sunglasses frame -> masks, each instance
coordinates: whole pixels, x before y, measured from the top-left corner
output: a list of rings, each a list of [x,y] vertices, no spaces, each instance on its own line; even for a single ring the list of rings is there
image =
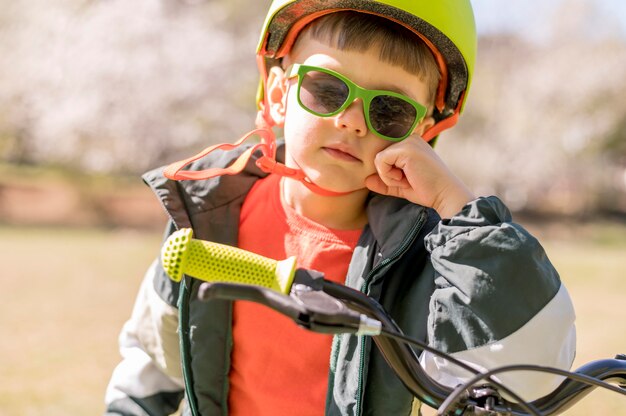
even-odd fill
[[[369,130],[379,137],[387,141],[398,142],[403,140],[412,134],[417,125],[423,120],[426,115],[427,111],[426,107],[407,96],[393,91],[379,90],[372,90],[361,87],[343,75],[327,68],[300,64],[292,64],[287,68],[286,73],[287,79],[298,76],[297,95],[297,99],[300,106],[310,113],[320,117],[332,117],[342,112],[354,102],[359,97],[362,101],[365,120]],[[348,88],[348,96],[343,104],[336,110],[330,113],[319,113],[309,108],[301,102],[300,96],[300,92],[304,75],[312,71],[322,72],[335,77],[345,83]],[[376,96],[385,95],[394,97],[402,100],[408,103],[414,107],[416,111],[416,118],[406,134],[400,137],[392,137],[381,134],[373,128],[370,118],[370,103]]]

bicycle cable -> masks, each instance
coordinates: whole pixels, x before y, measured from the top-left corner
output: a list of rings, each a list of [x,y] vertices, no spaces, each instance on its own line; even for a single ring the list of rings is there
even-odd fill
[[[473,378],[478,378],[479,381],[485,378],[495,386],[515,400],[521,408],[533,416],[542,416],[540,412],[535,406],[521,398],[520,396],[501,383],[489,376],[481,376],[483,373],[478,370],[459,360],[418,340],[402,334],[383,329],[381,334],[398,340],[417,347],[434,354],[449,361],[474,374],[478,374]]]
[[[488,371],[476,373],[476,369],[449,355],[431,347],[421,341],[402,334],[395,333],[388,330],[383,330],[382,334],[399,340],[439,356],[475,374],[476,375],[464,383],[457,386],[454,390],[444,401],[440,406],[438,410],[438,414],[445,414],[449,409],[460,397],[462,393],[473,385],[484,379],[492,383],[503,392],[509,395],[512,399],[517,401],[519,406],[531,414],[537,416],[541,416],[541,412],[532,404],[522,399],[500,383],[490,377],[500,373],[516,371],[532,371],[550,373],[563,376],[587,385],[600,387],[626,396],[626,390],[590,376],[556,368],[529,364],[522,364],[502,366]],[[527,404],[529,408],[525,408]]]
[[[444,414],[448,410],[465,390],[473,385],[483,379],[499,373],[518,371],[532,371],[550,373],[564,376],[584,384],[603,388],[626,396],[626,390],[590,376],[556,368],[529,364],[520,364],[518,365],[512,365],[502,366],[482,373],[477,375],[463,384],[459,385],[455,389],[441,405],[437,412]]]

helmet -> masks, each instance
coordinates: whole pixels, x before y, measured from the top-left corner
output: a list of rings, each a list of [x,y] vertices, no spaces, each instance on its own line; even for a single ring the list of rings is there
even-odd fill
[[[269,59],[279,59],[289,53],[299,32],[311,21],[326,14],[341,11],[355,11],[377,15],[393,21],[409,29],[422,39],[432,52],[441,72],[441,78],[436,95],[434,116],[437,123],[424,135],[427,140],[437,136],[439,132],[454,125],[463,107],[472,76],[477,46],[477,39],[474,18],[470,0],[331,0],[273,0],[262,30],[257,50],[257,55],[261,79],[257,100],[257,104],[263,109],[263,89],[267,75],[267,64]]]

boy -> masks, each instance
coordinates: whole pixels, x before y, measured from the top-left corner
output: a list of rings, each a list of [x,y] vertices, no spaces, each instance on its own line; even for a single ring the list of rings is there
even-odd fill
[[[255,152],[214,153],[185,170],[185,166],[210,152],[144,175],[171,217],[170,229],[193,226],[196,238],[230,244],[276,259],[297,255],[298,266],[323,271],[326,277],[359,289],[380,301],[406,333],[483,368],[522,362],[569,368],[574,357],[574,317],[570,299],[537,241],[512,221],[506,207],[496,197],[478,198],[445,166],[426,141],[456,122],[471,78],[475,38],[470,2],[346,1],[276,0],[272,3],[259,48],[260,68],[264,82],[260,119],[262,139]],[[187,277],[179,287],[172,285],[156,262],[147,274],[130,321],[126,324],[120,340],[124,360],[114,372],[106,397],[109,414],[165,415],[175,410],[185,390],[188,414],[212,415],[408,414],[418,406],[367,338],[346,335],[333,338],[304,331],[272,311],[244,302],[197,302],[198,281]],[[500,376],[501,381],[528,400],[550,393],[560,380],[551,376],[516,373],[514,377]],[[420,358],[427,371],[443,384],[455,386],[466,374],[425,352]],[[285,141],[277,154],[271,126],[283,127]],[[180,349],[175,331],[180,318]],[[207,179],[199,182],[170,180]]]

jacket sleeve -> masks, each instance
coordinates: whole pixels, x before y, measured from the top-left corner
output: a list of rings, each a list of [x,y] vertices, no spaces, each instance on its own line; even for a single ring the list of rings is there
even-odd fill
[[[442,220],[425,240],[435,272],[435,289],[429,305],[428,336],[431,345],[483,370],[511,364],[534,364],[569,369],[575,356],[575,315],[571,300],[559,277],[538,241],[519,225],[512,222],[511,214],[502,202],[495,197],[476,199],[466,205],[459,214],[448,220]],[[534,372],[500,373],[497,379],[526,400],[533,400],[552,392],[563,379],[559,376]],[[454,386],[470,378],[469,373],[429,353],[421,355],[422,367],[442,384]]]
[[[113,371],[105,396],[106,415],[143,416],[163,416],[173,414],[178,408],[183,396],[183,384],[181,372],[177,330],[178,324],[178,311],[158,294],[154,286],[158,287],[157,281],[161,278],[160,267],[156,260],[146,273],[140,289],[130,318],[123,327],[119,339],[122,360]]]

